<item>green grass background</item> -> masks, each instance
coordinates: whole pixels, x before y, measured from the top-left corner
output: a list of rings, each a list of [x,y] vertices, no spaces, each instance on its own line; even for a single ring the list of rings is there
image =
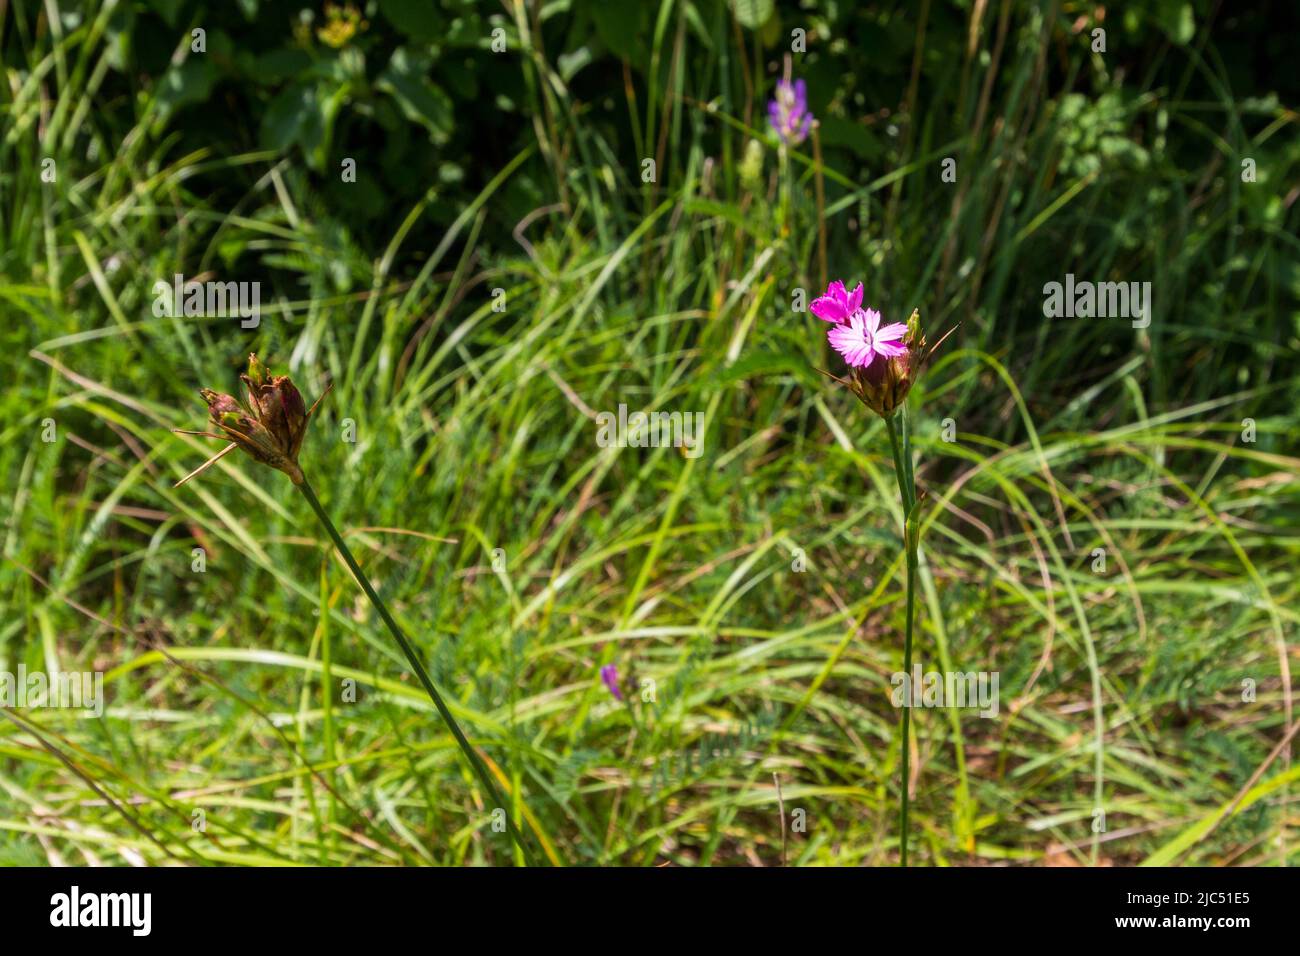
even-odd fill
[[[1066,3],[781,4],[649,3],[626,50],[597,50],[591,91],[573,68],[590,4],[485,4],[477,54],[522,90],[508,138],[463,128],[486,103],[452,91],[460,148],[424,146],[446,179],[406,176],[415,198],[372,189],[364,217],[334,199],[343,141],[198,142],[204,123],[230,124],[234,94],[185,97],[188,28],[210,14],[202,5],[85,3],[72,18],[56,2],[0,4],[0,335],[4,389],[0,407],[0,667],[103,672],[108,705],[101,720],[54,708],[0,710],[0,863],[13,864],[509,865],[517,856],[430,704],[288,480],[233,454],[180,490],[171,486],[217,448],[169,430],[201,427],[200,385],[231,391],[249,350],[294,376],[309,401],[334,382],[303,450],[303,467],[496,774],[522,827],[555,864],[888,865],[897,859],[900,742],[889,679],[902,660],[901,516],[883,424],[814,369],[838,367],[818,321],[791,308],[793,292],[842,276],[894,322],[917,306],[931,337],[961,323],[910,402],[924,527],[916,655],[926,670],[998,671],[1002,711],[994,721],[957,709],[920,709],[913,720],[913,857],[922,865],[1284,864],[1298,859],[1292,692],[1296,656],[1300,294],[1295,105],[1242,63],[1252,37],[1295,45],[1280,4],[1253,17],[1212,4],[1158,4],[1154,23],[1108,19],[1108,53],[1089,49],[1100,8]],[[1152,324],[1042,317],[1042,285],[1065,276],[1154,284]],[[262,321],[153,317],[153,283],[173,275],[262,282]],[[783,164],[764,111],[793,26],[811,34],[793,72],[809,76],[825,162],[805,143]],[[704,453],[597,447],[595,413],[634,409],[705,413]],[[120,64],[125,9],[175,8],[174,59],[154,74]],[[388,4],[366,6],[369,28],[336,50],[306,31],[322,76],[386,30]],[[597,673],[617,664],[630,700],[613,700]],[[363,182],[386,147],[363,139],[356,154]],[[382,109],[351,85],[337,115]],[[272,100],[253,96],[244,125],[259,127]],[[494,24],[510,38],[506,55],[487,49]],[[941,181],[942,159],[957,159],[957,182]]]

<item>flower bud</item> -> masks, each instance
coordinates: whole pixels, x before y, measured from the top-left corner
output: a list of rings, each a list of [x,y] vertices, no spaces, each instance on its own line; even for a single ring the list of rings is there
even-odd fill
[[[257,358],[255,354],[250,354],[248,369],[248,374],[244,376],[246,381],[251,380],[252,384],[259,386],[265,382],[268,376],[266,368]]]
[[[850,386],[855,395],[865,404],[882,417],[889,418],[905,400],[914,380],[912,358],[914,353],[909,350],[899,355],[873,363],[865,368],[854,368],[850,375]]]
[[[898,355],[874,362],[867,366],[852,368],[847,382],[854,394],[871,409],[884,418],[890,418],[903,403],[935,350],[927,348],[927,341],[920,327],[918,310],[914,309],[907,322],[907,330],[902,343],[906,351]]]

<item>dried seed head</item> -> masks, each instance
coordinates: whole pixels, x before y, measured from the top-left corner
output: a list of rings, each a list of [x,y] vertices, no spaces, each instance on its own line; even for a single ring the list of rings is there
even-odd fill
[[[254,354],[249,357],[248,372],[240,376],[248,390],[247,403],[242,403],[233,396],[206,388],[199,391],[208,406],[210,419],[220,434],[204,433],[214,437],[224,437],[257,461],[286,473],[295,484],[302,484],[303,476],[297,460],[310,417],[316,406],[306,409],[301,395],[288,376],[272,376]]]

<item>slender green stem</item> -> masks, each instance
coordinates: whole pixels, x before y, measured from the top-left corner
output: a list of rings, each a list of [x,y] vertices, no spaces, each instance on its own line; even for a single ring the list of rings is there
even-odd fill
[[[348,547],[323,508],[309,482],[305,478],[297,486],[307,500],[345,562],[394,637],[411,667],[465,755],[493,807],[504,810],[506,806],[476,751],[466,737],[435,687],[409,641],[359,566]],[[512,838],[523,854],[529,865],[535,865],[532,855],[509,814],[505,813],[506,825]]]
[[[902,722],[902,778],[900,816],[901,842],[900,865],[904,867],[908,866],[908,824],[910,773],[910,720],[911,700],[906,700]],[[907,561],[906,620],[904,655],[904,669],[910,683],[913,679],[912,662],[915,592],[916,558],[914,550],[909,546]]]
[[[907,472],[904,465],[898,438],[897,429],[893,417],[889,417],[885,419],[888,431],[895,472],[900,491],[905,521],[912,504],[911,499],[912,490],[907,480]]]
[[[893,416],[886,418],[897,479],[904,510],[904,541],[907,571],[906,586],[906,613],[904,655],[904,671],[909,692],[904,696],[902,719],[902,770],[900,812],[900,866],[908,866],[910,753],[910,715],[912,695],[912,656],[915,595],[915,579],[917,566],[918,536],[913,512],[916,502],[915,486],[910,459],[910,444],[906,417],[904,413],[900,418],[902,434],[901,448],[898,432]]]
[[[915,486],[914,467],[910,436],[910,421],[905,403],[898,410],[898,416],[900,423],[900,433],[901,455],[906,477],[906,484],[910,496],[909,501],[909,509],[915,506],[917,499]]]
[[[825,213],[825,195],[822,154],[819,133],[819,124],[814,121],[811,125],[811,136],[814,158],[816,207],[818,230],[819,282],[818,288],[825,288],[828,282],[827,229]]]
[[[778,151],[780,187],[779,216],[780,221],[778,234],[782,236],[790,234],[791,230],[790,215],[793,186],[790,163],[786,146],[783,142]]]

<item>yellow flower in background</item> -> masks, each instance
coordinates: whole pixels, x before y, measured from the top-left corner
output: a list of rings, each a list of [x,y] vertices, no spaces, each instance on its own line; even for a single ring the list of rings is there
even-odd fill
[[[359,10],[350,3],[343,7],[333,3],[327,3],[325,9],[326,24],[317,29],[317,37],[323,43],[335,49],[339,49],[346,45],[357,33],[368,28],[368,21],[364,20]]]

